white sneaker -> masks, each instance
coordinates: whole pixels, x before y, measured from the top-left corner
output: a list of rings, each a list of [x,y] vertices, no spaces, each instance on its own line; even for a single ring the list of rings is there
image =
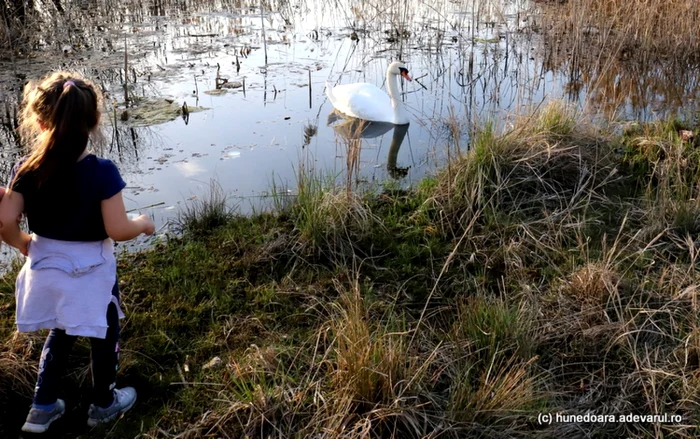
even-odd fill
[[[101,423],[105,423],[115,419],[121,414],[132,408],[136,400],[137,395],[135,389],[131,387],[127,387],[122,389],[114,389],[114,401],[109,407],[103,408],[91,404],[88,414],[88,419],[87,424],[92,427]]]
[[[36,433],[38,434],[46,432],[52,422],[60,418],[65,413],[65,404],[63,400],[57,399],[53,410],[49,411],[32,407],[26,419],[25,423],[22,427],[22,431],[32,433]]]

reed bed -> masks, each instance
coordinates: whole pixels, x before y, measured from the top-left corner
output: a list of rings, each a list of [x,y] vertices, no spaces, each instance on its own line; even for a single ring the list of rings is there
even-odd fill
[[[700,31],[695,24],[700,17],[700,6],[692,0],[611,1],[607,0],[567,0],[564,8],[558,9],[558,18],[554,28],[564,33],[569,33],[582,44],[593,41],[600,47],[605,47],[623,57],[662,57],[673,56],[696,59],[700,53]]]
[[[582,90],[586,90],[586,104],[608,116],[617,117],[621,112],[626,118],[647,119],[650,111],[669,117],[677,110],[683,108],[691,110],[698,93],[697,75],[690,73],[700,61],[700,32],[695,24],[700,17],[700,4],[690,0],[615,1],[589,0],[569,0],[565,2],[539,2],[541,9],[540,21],[535,26],[535,32],[542,37],[539,49],[546,68],[559,70],[568,76],[566,89],[571,100],[581,100]],[[636,110],[629,114],[629,108]]]

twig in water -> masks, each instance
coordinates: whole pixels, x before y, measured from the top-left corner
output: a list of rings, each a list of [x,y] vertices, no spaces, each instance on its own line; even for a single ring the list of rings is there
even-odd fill
[[[113,102],[113,140],[111,145],[110,146],[110,152],[111,152],[116,141],[116,143],[118,152],[119,150],[120,152],[119,133],[118,129],[117,112],[116,103]]]
[[[424,85],[419,81],[418,82],[418,78],[414,78],[414,81],[418,83],[422,88],[423,86],[423,89],[428,90],[426,86]]]
[[[163,229],[170,225],[170,221],[168,220],[158,229],[153,233],[153,236],[155,236],[159,234]]]
[[[156,207],[162,205],[163,205],[166,203],[163,201],[156,203],[150,205],[139,207],[132,209],[126,211],[126,213],[130,213],[139,210],[146,209]]]
[[[308,70],[309,82],[309,107],[311,110],[312,106],[312,88],[311,73],[311,69]]]
[[[123,83],[124,91],[124,96],[125,104],[128,108],[129,99],[128,94],[128,50],[127,39],[125,35],[124,41],[125,41],[124,64],[124,85]]]

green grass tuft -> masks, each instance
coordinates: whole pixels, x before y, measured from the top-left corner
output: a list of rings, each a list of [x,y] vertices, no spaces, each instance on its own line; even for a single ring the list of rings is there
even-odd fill
[[[185,206],[178,212],[178,223],[179,227],[183,232],[195,235],[207,234],[216,228],[224,225],[229,221],[232,216],[232,209],[228,204],[228,200],[222,188],[217,181],[211,180],[207,199],[202,199],[196,198],[185,203]]]

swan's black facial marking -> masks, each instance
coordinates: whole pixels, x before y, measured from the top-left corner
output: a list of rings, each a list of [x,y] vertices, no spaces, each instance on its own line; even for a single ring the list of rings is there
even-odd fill
[[[405,78],[406,80],[410,81],[412,80],[409,75],[408,69],[407,69],[403,67],[399,67],[399,71],[401,76]]]

